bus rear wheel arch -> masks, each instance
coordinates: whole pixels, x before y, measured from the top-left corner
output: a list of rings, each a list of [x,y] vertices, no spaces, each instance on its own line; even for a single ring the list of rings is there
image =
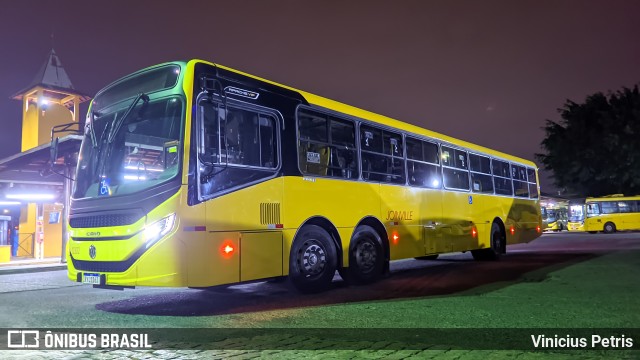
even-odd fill
[[[290,252],[289,269],[289,277],[292,283],[300,292],[307,293],[314,293],[326,290],[330,287],[338,265],[337,252],[332,238],[328,231],[318,225],[306,224],[301,228],[297,234]]]
[[[616,227],[614,223],[612,222],[608,222],[606,223],[605,224],[603,230],[606,233],[612,233],[616,232]]]

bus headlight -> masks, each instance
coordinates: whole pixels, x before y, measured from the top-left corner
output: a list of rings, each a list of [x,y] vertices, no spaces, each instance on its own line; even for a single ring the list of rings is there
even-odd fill
[[[147,248],[160,239],[172,230],[174,225],[175,219],[175,213],[151,224],[145,227],[144,232],[144,237],[146,244]]]

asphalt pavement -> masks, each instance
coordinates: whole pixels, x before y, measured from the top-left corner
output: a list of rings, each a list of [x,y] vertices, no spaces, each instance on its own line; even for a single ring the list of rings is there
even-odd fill
[[[497,262],[477,262],[467,253],[446,254],[433,261],[402,260],[392,263],[390,276],[377,283],[363,286],[348,286],[337,277],[334,281],[334,288],[324,293],[309,295],[299,294],[284,284],[267,282],[235,285],[205,290],[178,288],[140,288],[122,291],[110,291],[68,281],[65,270],[49,271],[34,277],[31,273],[0,277],[0,298],[0,324],[14,328],[77,328],[98,327],[118,332],[131,327],[189,334],[191,330],[262,329],[247,341],[245,337],[231,337],[203,348],[168,347],[158,346],[151,350],[51,351],[0,351],[0,357],[16,359],[39,358],[70,358],[109,359],[132,358],[194,359],[207,358],[370,358],[423,359],[427,358],[472,359],[638,359],[640,312],[640,262],[640,233],[592,234],[563,232],[546,234],[531,243],[509,246],[507,255]],[[633,349],[599,350],[595,349],[549,350],[506,346],[495,340],[502,336],[511,339],[529,339],[534,335],[558,336],[604,334],[610,330],[633,336]],[[438,347],[415,347],[404,341],[407,335],[434,328],[439,331],[451,331],[460,338],[481,336],[479,344]],[[65,267],[56,258],[42,263],[36,261],[0,266],[0,276],[11,271],[42,271]],[[47,306],[24,308],[35,299],[46,302]],[[304,332],[318,328],[327,330],[318,335]],[[337,337],[342,348],[328,340]],[[351,330],[356,338],[346,336]],[[383,333],[370,333],[371,328]],[[281,336],[288,331],[293,335]]]

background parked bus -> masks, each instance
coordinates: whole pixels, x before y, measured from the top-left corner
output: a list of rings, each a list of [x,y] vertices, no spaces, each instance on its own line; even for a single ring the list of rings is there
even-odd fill
[[[541,199],[541,209],[543,228],[544,231],[560,231],[567,230],[568,226],[568,200],[554,197],[542,196]]]
[[[586,209],[585,230],[594,233],[600,231],[607,233],[613,233],[617,231],[630,230],[640,230],[640,196],[625,196],[621,194],[617,194],[596,198],[587,198],[585,201]]]
[[[585,199],[583,198],[581,199],[574,199],[569,201],[569,212],[568,227],[567,225],[569,231],[585,231],[584,226],[585,212]]]

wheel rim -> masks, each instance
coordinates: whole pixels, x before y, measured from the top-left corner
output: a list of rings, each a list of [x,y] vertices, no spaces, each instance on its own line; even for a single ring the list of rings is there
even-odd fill
[[[607,224],[605,227],[605,230],[608,232],[612,232],[613,230],[613,226],[611,224]]]
[[[357,266],[362,273],[368,273],[372,271],[375,267],[377,259],[377,251],[375,246],[370,239],[364,239],[361,241],[359,241],[355,249],[355,253],[354,253]]]
[[[305,242],[298,253],[298,261],[301,271],[306,277],[317,276],[323,272],[327,263],[326,252],[319,242],[313,240]]]

